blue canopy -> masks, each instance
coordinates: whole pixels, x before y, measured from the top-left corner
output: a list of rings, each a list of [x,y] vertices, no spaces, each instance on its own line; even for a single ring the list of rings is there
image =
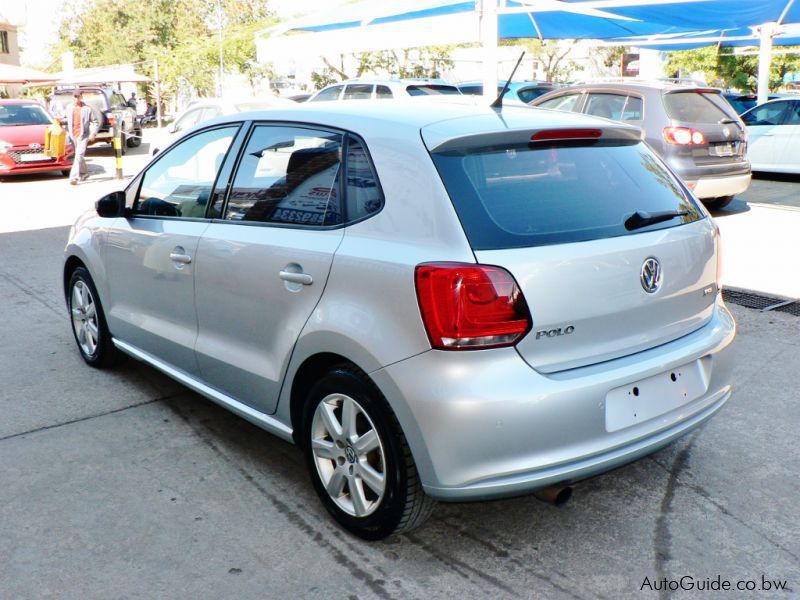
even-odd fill
[[[800,22],[800,3],[795,4],[790,0],[642,0],[632,5],[629,0],[619,0],[617,7],[614,0],[534,0],[507,0],[500,3],[498,25],[500,38],[538,37],[545,39],[562,39],[585,38],[602,39],[715,29],[720,30],[756,26],[769,22]],[[289,27],[290,31],[318,32],[369,25],[473,12],[480,9],[481,0],[410,0],[405,2],[367,0],[347,5],[305,19]]]

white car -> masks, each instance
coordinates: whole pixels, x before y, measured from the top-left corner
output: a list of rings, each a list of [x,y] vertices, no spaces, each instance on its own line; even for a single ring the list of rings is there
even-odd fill
[[[747,153],[753,171],[763,171],[781,173],[800,173],[800,97],[796,99],[776,99],[752,108],[740,116],[748,128],[748,146]]]
[[[397,79],[377,80],[352,79],[337,84],[330,85],[322,89],[309,99],[308,102],[347,100],[391,100],[411,97],[430,96],[447,96],[462,95],[457,87],[438,80]]]

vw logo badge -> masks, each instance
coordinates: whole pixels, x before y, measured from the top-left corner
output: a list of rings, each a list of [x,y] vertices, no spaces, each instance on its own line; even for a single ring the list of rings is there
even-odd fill
[[[41,149],[42,147],[42,145],[37,143],[31,143],[30,145],[29,143],[29,148],[34,149]]]
[[[662,270],[659,261],[653,257],[649,257],[643,263],[640,274],[640,281],[643,288],[647,293],[655,293],[660,288],[662,281]]]

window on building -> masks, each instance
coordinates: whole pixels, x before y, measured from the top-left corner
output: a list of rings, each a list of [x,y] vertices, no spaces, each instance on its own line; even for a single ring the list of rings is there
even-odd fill
[[[8,31],[0,31],[0,53],[6,54],[10,53],[9,43],[8,38]]]

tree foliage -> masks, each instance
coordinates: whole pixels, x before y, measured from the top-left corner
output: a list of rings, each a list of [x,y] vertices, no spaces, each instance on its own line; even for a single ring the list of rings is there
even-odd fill
[[[577,40],[541,40],[534,38],[520,38],[500,40],[500,46],[523,46],[526,50],[526,54],[534,59],[541,65],[545,81],[567,81],[576,68],[574,62],[566,59],[567,56],[576,45]],[[533,72],[528,74],[518,73],[517,77],[536,79],[536,67],[534,67]]]
[[[725,48],[722,52],[715,46],[696,49],[669,52],[665,70],[667,75],[689,77],[695,73],[702,73],[708,84],[723,88],[734,88],[749,91],[755,91],[757,87],[758,71],[758,55],[733,55]],[[772,58],[769,81],[769,91],[776,91],[783,85],[785,74],[800,71],[800,56],[793,54],[774,54]]]
[[[325,66],[321,71],[316,71],[311,74],[312,82],[317,90],[327,85],[355,77],[361,77],[368,74],[404,78],[440,78],[445,70],[452,68],[454,64],[450,57],[453,46],[427,46],[400,50],[390,50],[359,53],[352,55],[357,61],[356,69],[348,73],[343,65],[338,67],[325,58],[322,59]]]
[[[268,69],[256,64],[255,31],[273,23],[267,0],[221,0],[222,15],[218,11],[218,0],[152,0],[136,3],[125,0],[66,0],[64,14],[71,14],[60,25],[60,40],[51,51],[55,58],[68,49],[74,53],[76,67],[87,67],[134,62],[139,71],[153,78],[153,60],[157,59],[164,93],[176,91],[180,81],[185,81],[203,95],[214,93],[216,74],[219,68],[219,29],[221,16],[223,61],[226,69],[246,74],[252,84],[269,73]]]

